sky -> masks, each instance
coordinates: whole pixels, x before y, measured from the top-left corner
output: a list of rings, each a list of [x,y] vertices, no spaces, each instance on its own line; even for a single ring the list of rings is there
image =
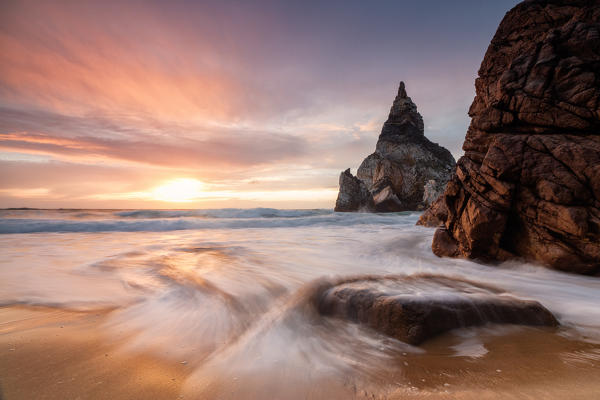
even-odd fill
[[[469,120],[467,112],[474,95],[474,78],[491,39],[504,15],[518,0],[470,1],[425,0],[415,1],[59,1],[1,0],[0,5],[0,207],[81,208],[212,208],[231,207],[334,208],[340,171],[350,168],[355,171],[364,157],[372,152],[401,80],[425,120],[425,135],[459,157]]]

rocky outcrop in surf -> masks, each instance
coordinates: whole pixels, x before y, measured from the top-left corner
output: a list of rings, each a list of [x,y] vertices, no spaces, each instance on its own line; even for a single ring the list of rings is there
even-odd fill
[[[335,208],[336,211],[366,211],[389,212],[412,210],[420,210],[427,206],[441,194],[455,166],[455,161],[450,152],[437,144],[430,141],[424,136],[424,126],[422,116],[417,112],[417,107],[407,95],[404,84],[402,81],[391,109],[388,119],[384,124],[376,146],[376,151],[365,159],[360,166],[355,177],[347,170],[340,175],[340,189]]]
[[[340,188],[336,202],[335,211],[348,211],[373,210],[374,206],[373,197],[363,181],[352,175],[349,168],[340,174],[339,183]]]
[[[503,294],[501,290],[469,281],[434,275],[405,277],[360,277],[339,282],[319,294],[317,308],[321,314],[340,318],[366,325],[382,333],[407,343],[417,345],[430,338],[453,329],[481,325],[488,323],[515,324],[538,326],[557,326],[558,322],[551,312],[536,301],[523,300]]]
[[[517,5],[503,19],[487,51],[476,81],[476,97],[469,111],[472,120],[463,145],[465,155],[459,160],[455,175],[448,185],[438,204],[424,215],[421,222],[427,225],[442,221],[445,225],[436,232],[432,247],[436,255],[501,260],[517,256],[566,271],[582,273],[598,273],[600,267],[600,2],[591,0],[560,1],[556,0],[530,0]]]

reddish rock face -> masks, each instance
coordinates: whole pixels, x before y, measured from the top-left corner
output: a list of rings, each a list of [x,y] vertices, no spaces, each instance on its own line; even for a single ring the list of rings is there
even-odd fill
[[[476,97],[468,113],[472,119],[463,147],[465,154],[457,164],[456,172],[437,204],[424,214],[421,223],[430,225],[442,221],[445,226],[436,232],[432,247],[436,255],[503,260],[517,255],[562,270],[581,273],[600,273],[600,1],[531,0],[519,4],[505,16],[485,55],[476,82]]]

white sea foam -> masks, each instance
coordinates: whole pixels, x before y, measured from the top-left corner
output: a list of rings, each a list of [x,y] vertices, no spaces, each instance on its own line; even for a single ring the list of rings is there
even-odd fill
[[[315,226],[334,226],[376,224],[393,225],[405,223],[395,215],[381,215],[361,213],[346,215],[326,210],[285,210],[255,209],[247,210],[225,209],[223,210],[193,211],[168,211],[150,210],[126,211],[111,213],[106,212],[61,214],[71,218],[55,219],[45,216],[41,218],[15,218],[14,212],[0,220],[0,234],[65,232],[160,232],[182,230],[266,228]],[[101,218],[91,219],[90,215]]]
[[[161,354],[188,361],[196,371],[189,387],[200,391],[219,386],[223,379],[239,379],[239,394],[249,387],[259,371],[273,371],[275,392],[293,384],[305,388],[318,371],[319,379],[331,373],[342,376],[353,371],[369,375],[369,365],[382,365],[394,354],[413,351],[405,346],[348,323],[317,319],[306,308],[312,287],[323,280],[362,275],[402,275],[434,274],[477,282],[516,297],[538,300],[557,316],[563,326],[562,333],[600,341],[600,279],[557,272],[529,264],[513,262],[495,266],[484,265],[465,260],[437,258],[430,251],[433,229],[414,226],[419,213],[384,214],[350,214],[321,210],[230,210],[186,211],[43,210],[3,211],[0,221],[0,304],[48,305],[73,309],[115,308],[105,326],[112,336],[127,336],[127,349],[161,349]],[[476,337],[466,335],[454,349],[457,356],[483,357],[487,351]],[[418,294],[428,286],[416,285],[406,291]]]

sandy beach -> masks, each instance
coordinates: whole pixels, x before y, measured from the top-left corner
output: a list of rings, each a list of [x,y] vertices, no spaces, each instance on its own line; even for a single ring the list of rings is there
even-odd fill
[[[241,393],[239,385],[223,383],[205,387],[194,393],[194,385],[184,385],[194,366],[173,361],[166,353],[163,358],[156,352],[133,353],[123,350],[122,344],[109,338],[101,326],[111,311],[93,312],[76,312],[44,307],[11,306],[0,308],[0,369],[2,396],[4,400],[39,399],[163,399],[267,398],[271,377],[254,378]],[[461,333],[444,335],[425,344],[423,354],[408,354],[398,359],[395,365],[383,365],[363,387],[326,380],[321,385],[304,388],[307,393],[320,397],[325,394],[339,398],[422,399],[595,399],[598,391],[597,381],[600,376],[600,346],[566,338],[549,330],[513,327],[499,336],[490,328],[477,328],[477,335],[489,352],[485,357],[459,357],[448,350],[457,344]],[[468,349],[468,342],[463,341],[464,350],[473,355],[474,349]],[[291,398],[298,398],[297,393],[289,392]]]
[[[74,312],[57,309],[36,307],[13,306],[0,308],[0,380],[3,400],[32,399],[178,399],[181,386],[187,374],[187,366],[167,361],[149,354],[124,354],[116,350],[120,344],[109,341],[99,328],[108,312]]]

